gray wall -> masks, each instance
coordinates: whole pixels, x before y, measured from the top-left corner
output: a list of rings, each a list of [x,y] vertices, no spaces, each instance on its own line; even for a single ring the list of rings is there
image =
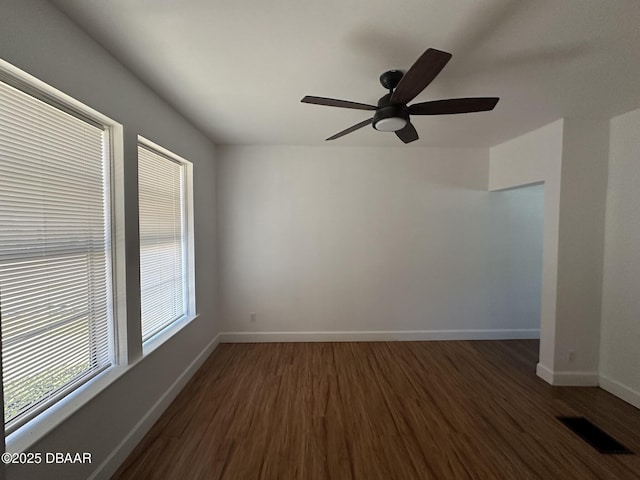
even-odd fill
[[[200,316],[171,339],[138,363],[134,367],[29,450],[44,452],[91,452],[94,458],[91,465],[44,466],[7,467],[6,476],[11,479],[87,478],[114,450],[213,339],[218,332],[215,315],[217,300],[215,242],[214,147],[206,137],[132,75],[89,37],[48,2],[37,0],[3,0],[0,13],[0,57],[16,66],[123,124],[125,141],[125,194],[129,205],[126,218],[127,253],[137,253],[136,168],[136,135],[140,134],[194,163],[196,278],[197,310]],[[135,334],[138,309],[136,290],[138,260],[135,255],[128,255],[129,320]],[[130,346],[135,356],[139,347],[134,343]]]
[[[220,279],[222,332],[241,332],[223,337],[236,340],[303,339],[329,338],[325,332],[339,332],[332,339],[390,338],[388,332],[402,332],[394,338],[414,339],[437,338],[490,338],[519,336],[523,330],[539,330],[542,245],[543,187],[493,193],[487,191],[489,153],[487,149],[316,147],[226,147],[218,149],[218,182]],[[250,312],[258,314],[255,322],[250,321]]]

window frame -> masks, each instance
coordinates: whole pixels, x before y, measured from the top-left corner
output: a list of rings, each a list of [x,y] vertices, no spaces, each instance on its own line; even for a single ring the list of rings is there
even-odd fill
[[[184,168],[183,173],[183,239],[183,258],[186,284],[184,285],[185,309],[185,314],[174,320],[142,343],[144,357],[156,349],[197,317],[195,286],[195,259],[194,236],[194,214],[193,163],[152,141],[138,134],[137,150],[139,163],[139,148],[144,148],[170,160],[178,163]],[[140,284],[140,301],[142,304],[142,293]],[[142,330],[142,315],[140,321],[140,330]],[[139,212],[139,200],[137,206]],[[141,247],[137,252],[141,253]]]
[[[126,285],[125,281],[126,269],[124,226],[124,165],[123,128],[121,124],[68,95],[5,61],[0,58],[0,81],[20,90],[39,100],[89,123],[98,124],[107,131],[106,157],[108,182],[105,187],[107,228],[109,235],[109,242],[106,253],[110,259],[109,265],[111,281],[110,287],[111,293],[112,316],[111,320],[113,365],[84,382],[6,436],[5,437],[5,450],[11,453],[22,452],[53,430],[79,409],[102,391],[116,379],[128,370],[127,330],[126,313]]]

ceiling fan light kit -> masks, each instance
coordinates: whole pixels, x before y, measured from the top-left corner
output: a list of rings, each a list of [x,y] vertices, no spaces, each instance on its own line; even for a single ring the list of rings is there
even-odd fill
[[[407,105],[432,82],[452,57],[449,53],[430,48],[426,50],[405,74],[398,70],[391,70],[380,75],[380,84],[390,92],[379,99],[377,106],[323,97],[305,96],[301,101],[305,103],[353,109],[375,111],[373,117],[350,127],[326,139],[334,140],[370,124],[378,131],[393,132],[405,143],[412,142],[420,138],[410,120],[410,115],[439,115],[478,112],[492,110],[500,98],[494,97],[461,98],[440,100]]]
[[[373,126],[377,131],[393,132],[400,130],[406,126],[409,121],[409,115],[407,107],[403,105],[391,103],[391,94],[383,96],[379,101],[377,110],[373,118]]]
[[[392,116],[388,117],[385,117],[374,119],[373,126],[376,130],[380,131],[389,132],[394,132],[400,130],[406,126],[408,119],[396,116]]]

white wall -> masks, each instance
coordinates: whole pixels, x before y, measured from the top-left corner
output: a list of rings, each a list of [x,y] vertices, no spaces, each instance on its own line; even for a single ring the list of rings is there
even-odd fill
[[[490,149],[489,189],[505,189],[543,181],[545,190],[540,361],[538,365],[538,374],[548,382],[559,385],[597,385],[599,348],[604,224],[608,157],[608,125],[605,120],[563,119]]]
[[[606,218],[603,291],[602,300],[602,323],[600,353],[600,385],[640,408],[640,296],[638,292],[640,284],[640,180],[640,109],[610,120],[610,150]]]
[[[554,369],[556,375],[568,379],[572,376],[585,378],[585,383],[598,384],[603,255],[609,137],[609,126],[606,120],[571,119],[564,119],[560,201],[560,223],[558,243],[558,271]]]
[[[127,440],[138,422],[142,421],[155,405],[188,368],[211,343],[218,331],[215,318],[217,289],[215,247],[214,148],[208,139],[128,72],[99,46],[49,3],[41,0],[3,0],[0,18],[0,57],[123,124],[125,140],[125,196],[130,205],[136,205],[137,184],[136,135],[140,134],[194,162],[196,275],[197,310],[201,316],[134,367],[29,450],[43,452],[90,452],[93,456],[91,465],[47,465],[11,466],[7,468],[7,478],[24,480],[48,478],[85,479],[110,457],[123,441]],[[129,206],[126,217],[127,271],[131,339],[140,332],[137,323],[139,308],[136,286],[138,282],[137,235],[137,211]],[[103,472],[106,476],[133,444],[128,442]],[[139,357],[141,353],[138,344],[131,342],[132,357]]]
[[[563,131],[563,121],[559,120],[548,125],[490,149],[489,190],[494,191],[519,187],[544,182],[543,235],[542,271],[541,280],[540,352],[539,369],[553,371],[555,352],[558,247],[560,208],[560,173],[562,157]]]
[[[539,324],[541,257],[542,188],[493,194],[487,192],[488,151],[484,149],[352,148],[328,147],[227,147],[218,149],[218,199],[221,315],[223,332],[245,332],[224,337],[236,340],[412,338],[492,338],[536,335]],[[341,332],[334,335],[317,335],[308,332]],[[277,334],[272,332],[298,332],[297,336]],[[250,322],[250,312],[257,312],[256,322]]]
[[[499,145],[490,148],[489,190],[496,191],[544,182],[551,178],[559,177],[562,154],[563,120],[559,120],[549,124]]]

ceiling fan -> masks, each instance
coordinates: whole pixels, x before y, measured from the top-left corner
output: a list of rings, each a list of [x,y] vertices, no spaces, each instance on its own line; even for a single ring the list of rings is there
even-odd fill
[[[490,111],[495,107],[500,98],[492,97],[459,98],[431,101],[407,105],[431,83],[451,58],[453,54],[429,48],[418,59],[405,74],[398,70],[387,71],[380,76],[380,84],[390,92],[380,98],[377,106],[323,97],[305,96],[300,102],[313,104],[362,110],[375,111],[373,117],[352,126],[326,139],[334,140],[370,124],[378,131],[393,132],[405,143],[413,142],[419,138],[416,130],[410,120],[410,115],[440,115]]]

